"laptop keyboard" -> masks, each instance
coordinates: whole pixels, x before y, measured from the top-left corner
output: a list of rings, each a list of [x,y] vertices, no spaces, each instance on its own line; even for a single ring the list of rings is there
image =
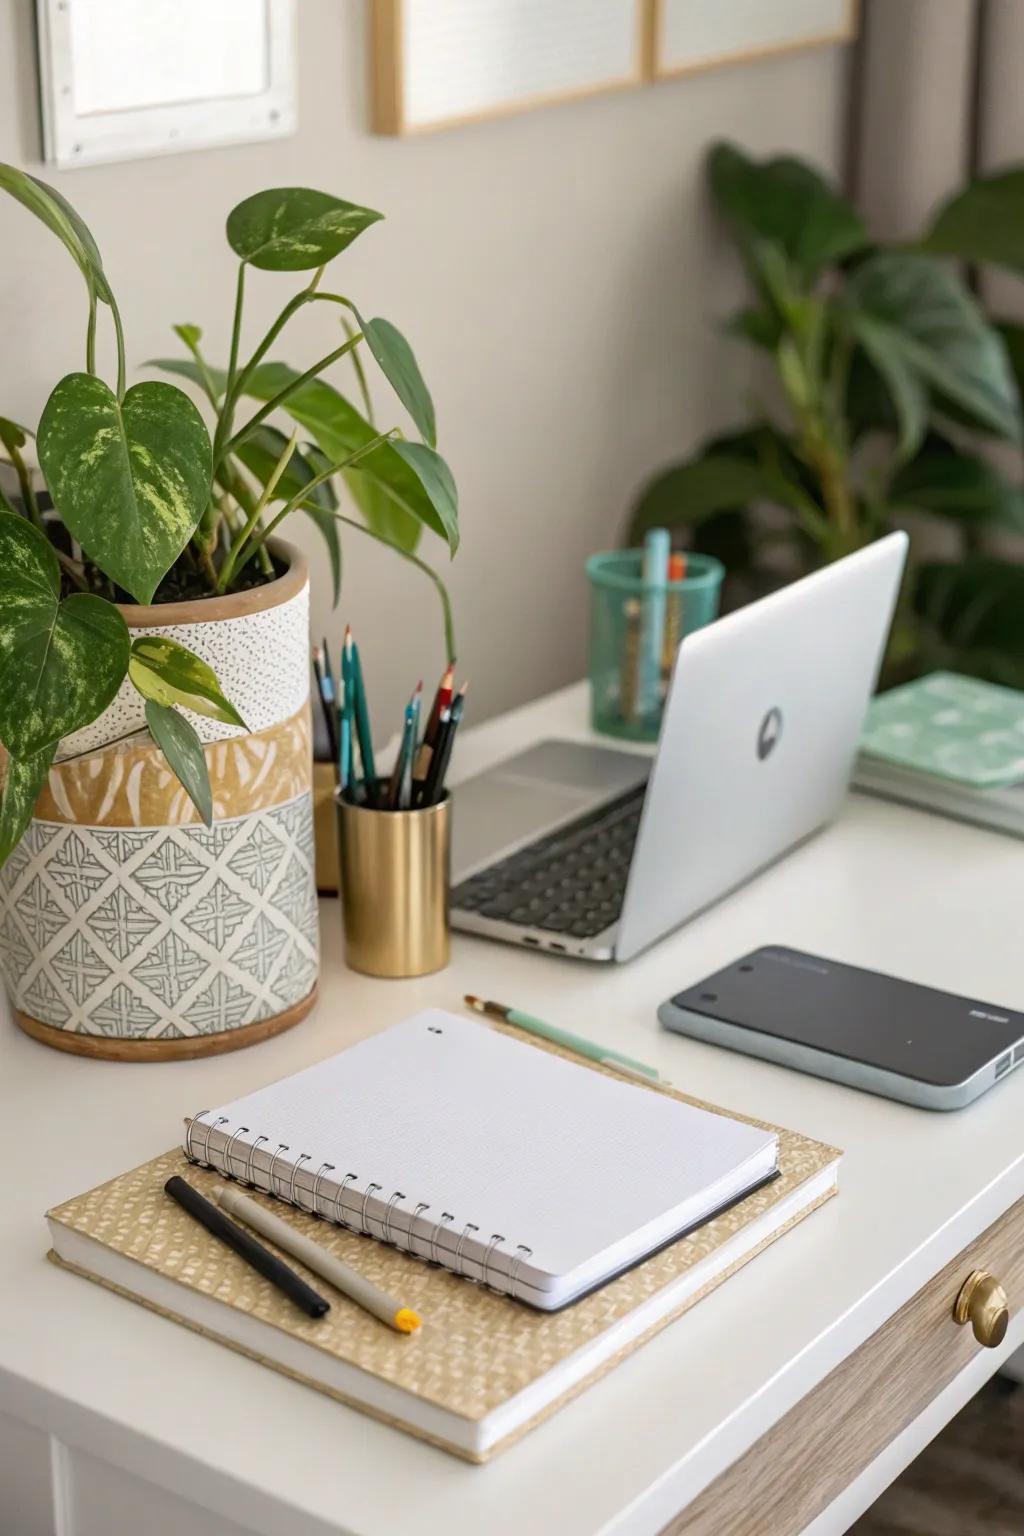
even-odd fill
[[[579,938],[593,937],[617,921],[620,914],[646,787],[641,785],[595,812],[589,813],[464,881],[452,892],[451,907],[485,917]]]

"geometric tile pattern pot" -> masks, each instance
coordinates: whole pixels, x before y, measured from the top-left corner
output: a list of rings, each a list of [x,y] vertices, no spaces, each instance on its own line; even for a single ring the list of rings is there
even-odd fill
[[[315,993],[318,967],[308,703],[308,579],[302,558],[288,551],[294,562],[287,576],[240,598],[261,598],[275,614],[265,655],[249,655],[249,666],[265,674],[261,698],[277,700],[278,721],[224,741],[222,725],[190,715],[201,735],[218,726],[206,751],[218,811],[211,829],[204,827],[150,743],[114,744],[54,768],[29,829],[0,874],[0,967],[22,1026],[54,1043],[94,1055],[161,1057],[223,1050],[296,1022]],[[124,609],[126,616],[173,614],[175,634],[224,675],[216,659],[232,652],[232,597],[215,619],[185,623],[180,610],[204,610],[206,604],[175,604],[163,609]]]

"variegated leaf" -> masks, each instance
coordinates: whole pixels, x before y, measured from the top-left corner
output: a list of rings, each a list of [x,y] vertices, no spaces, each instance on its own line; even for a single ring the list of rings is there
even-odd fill
[[[213,669],[198,656],[172,639],[159,635],[137,637],[132,643],[128,666],[130,680],[142,695],[168,707],[179,704],[199,714],[247,729],[245,721],[223,693]]]
[[[92,234],[78,213],[56,189],[8,164],[0,163],[0,189],[8,193],[41,220],[63,243],[79,267],[91,293],[95,293],[107,303],[111,302],[110,290],[103,269],[100,253]]]
[[[3,789],[0,801],[0,869],[17,845],[29,823],[35,804],[44,785],[58,744],[54,742],[29,758],[8,757],[3,777]]]
[[[100,568],[140,603],[149,603],[160,581],[194,532],[209,497],[212,459],[208,432],[196,407],[182,391],[169,384],[147,381],[128,390],[122,404],[102,380],[80,372],[60,380],[44,408],[38,432],[39,459],[52,497],[66,527]]]
[[[212,791],[202,743],[191,724],[172,708],[151,699],[145,705],[146,722],[154,739],[163,752],[171,768],[194,804],[206,826],[211,826],[213,818]]]
[[[268,189],[249,197],[233,209],[227,220],[227,238],[234,252],[243,260],[258,268],[276,271],[313,270],[340,254],[365,228],[384,217],[376,211],[349,203],[319,191],[301,188]]]
[[[112,700],[126,674],[129,654],[128,627],[116,606],[93,594],[77,593],[61,601],[59,566],[46,537],[22,518],[6,512],[0,515],[0,740],[14,757],[28,758],[95,719]]]

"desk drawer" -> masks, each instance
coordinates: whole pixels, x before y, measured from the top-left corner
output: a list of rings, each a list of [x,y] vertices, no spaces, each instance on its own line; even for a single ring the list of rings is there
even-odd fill
[[[1024,1306],[1024,1203],[1022,1199],[966,1248],[687,1507],[665,1527],[661,1536],[798,1536],[931,1401],[981,1349],[969,1324],[960,1327],[953,1319],[954,1304],[964,1282],[973,1271],[988,1271],[1004,1287],[1011,1318]]]

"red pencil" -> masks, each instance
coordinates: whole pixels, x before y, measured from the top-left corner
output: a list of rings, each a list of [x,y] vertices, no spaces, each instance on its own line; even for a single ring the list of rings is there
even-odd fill
[[[424,735],[424,744],[432,748],[436,745],[441,713],[443,709],[450,707],[453,695],[455,661],[448,665],[443,675],[433,702]]]

